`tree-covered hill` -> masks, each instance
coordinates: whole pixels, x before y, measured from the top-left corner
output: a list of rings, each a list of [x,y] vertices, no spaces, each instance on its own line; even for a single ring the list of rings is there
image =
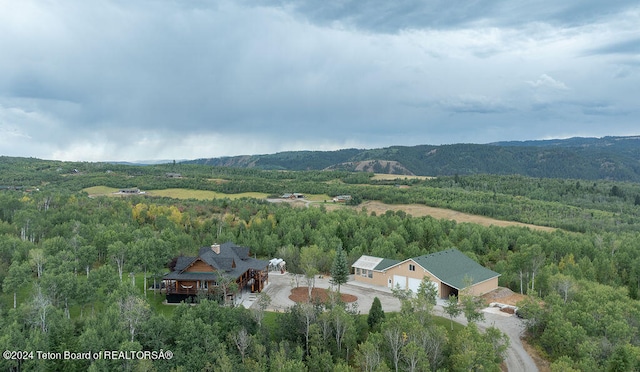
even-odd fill
[[[193,160],[186,163],[239,167],[253,167],[261,169],[306,170],[337,169],[351,171],[361,170],[397,174],[411,174],[429,176],[487,174],[518,174],[533,177],[582,179],[594,180],[601,179],[624,181],[640,181],[640,137],[605,137],[601,138],[575,138],[560,140],[513,142],[502,142],[490,144],[461,144],[434,146],[430,145],[408,146],[395,146],[377,149],[347,149],[335,151],[295,151],[264,155],[242,156]]]
[[[479,263],[501,274],[500,285],[531,297],[519,305],[529,341],[551,364],[550,370],[569,371],[640,370],[640,183],[604,180],[560,179],[514,175],[459,175],[434,177],[376,177],[371,173],[334,171],[286,171],[173,163],[145,166],[0,157],[0,350],[43,351],[51,352],[107,350],[148,352],[171,349],[174,357],[169,360],[18,359],[16,352],[0,361],[0,370],[38,371],[43,370],[232,370],[378,370],[368,363],[373,356],[382,371],[397,365],[399,370],[410,370],[412,362],[423,360],[423,370],[499,370],[505,344],[499,331],[478,332],[474,325],[450,332],[425,313],[426,301],[406,303],[398,315],[389,314],[375,325],[341,307],[296,306],[258,318],[244,307],[227,307],[203,300],[199,306],[162,306],[163,298],[147,285],[169,269],[164,265],[181,255],[191,256],[199,247],[226,240],[250,248],[253,255],[264,258],[282,257],[289,271],[303,276],[306,268],[322,273],[330,272],[338,250],[344,250],[348,265],[364,254],[400,260],[455,247]],[[556,227],[551,233],[522,227],[487,226],[412,215],[405,210],[378,212],[329,202],[329,196],[351,194],[354,200],[375,200],[390,204],[421,204],[500,219]],[[248,191],[275,196],[291,191],[321,197],[304,208],[252,198],[225,198]],[[175,199],[153,194],[153,190],[205,190],[220,193],[216,197]],[[89,195],[87,187],[138,188],[146,193],[123,195]],[[450,149],[483,145],[430,146],[432,159],[445,153],[472,157]],[[536,149],[530,146],[495,146],[503,152]],[[556,146],[540,146],[547,152],[565,150]],[[401,149],[368,150],[388,155]],[[418,340],[437,340],[435,349]]]

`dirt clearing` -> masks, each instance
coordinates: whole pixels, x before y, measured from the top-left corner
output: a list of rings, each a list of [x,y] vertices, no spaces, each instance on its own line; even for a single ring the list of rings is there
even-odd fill
[[[525,300],[526,296],[514,292],[507,288],[499,287],[499,288],[482,296],[482,297],[487,304],[495,302],[498,303],[514,306],[520,301]]]
[[[305,302],[309,301],[308,292],[308,287],[299,287],[297,288],[293,288],[289,297],[292,301],[297,302]],[[326,289],[320,288],[312,288],[311,298],[313,302],[317,301],[321,303],[326,303],[329,299],[330,292]],[[354,295],[342,293],[340,293],[341,301],[345,303],[349,303],[357,301],[358,298]]]

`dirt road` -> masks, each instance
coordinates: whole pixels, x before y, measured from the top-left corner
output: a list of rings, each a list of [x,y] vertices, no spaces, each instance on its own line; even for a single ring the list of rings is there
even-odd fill
[[[526,351],[521,341],[521,337],[524,330],[524,324],[522,320],[515,316],[498,311],[497,308],[484,308],[485,321],[478,323],[479,328],[484,329],[491,327],[495,327],[504,333],[509,337],[510,343],[505,356],[505,361],[508,371],[527,372],[532,372],[539,371],[534,361]],[[447,317],[442,306],[443,302],[439,300],[439,303],[434,310],[435,315]],[[468,321],[462,316],[453,319],[455,322],[466,325]]]

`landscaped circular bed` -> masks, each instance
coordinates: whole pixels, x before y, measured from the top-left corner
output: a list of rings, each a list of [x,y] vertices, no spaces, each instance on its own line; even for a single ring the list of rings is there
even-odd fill
[[[309,302],[308,291],[308,287],[298,287],[292,289],[289,298],[290,299],[295,302]],[[313,288],[311,295],[312,302],[327,302],[329,297],[329,292],[327,289],[319,288]],[[345,303],[349,303],[357,301],[357,297],[353,295],[341,293],[341,301]]]

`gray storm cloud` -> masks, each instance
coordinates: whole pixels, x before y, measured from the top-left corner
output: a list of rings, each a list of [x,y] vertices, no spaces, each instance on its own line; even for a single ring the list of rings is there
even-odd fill
[[[0,0],[0,47],[0,154],[88,161],[189,158],[273,152],[287,150],[451,143],[543,138],[572,135],[633,135],[640,114],[632,98],[640,85],[638,54],[640,7],[634,2],[588,2],[579,8],[544,1],[535,7],[527,2],[476,2],[467,7],[454,7],[445,2],[339,2],[225,2],[79,1],[53,2]]]

